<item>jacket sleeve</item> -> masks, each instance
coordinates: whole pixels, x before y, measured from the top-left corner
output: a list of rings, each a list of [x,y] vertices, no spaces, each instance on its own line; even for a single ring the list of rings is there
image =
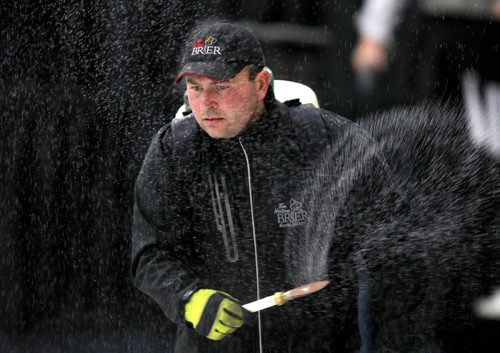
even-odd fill
[[[189,264],[193,261],[190,251],[190,226],[186,215],[190,213],[182,199],[181,182],[172,151],[171,127],[167,125],[158,132],[151,143],[135,185],[132,233],[132,274],[135,286],[156,301],[169,319],[176,323],[184,323],[183,304],[189,296],[198,286],[199,282],[195,275],[191,273]]]
[[[364,0],[360,10],[354,18],[355,26],[360,36],[372,39],[382,44],[387,45],[393,41],[395,27],[399,24],[403,15],[405,8],[409,5],[409,0]]]

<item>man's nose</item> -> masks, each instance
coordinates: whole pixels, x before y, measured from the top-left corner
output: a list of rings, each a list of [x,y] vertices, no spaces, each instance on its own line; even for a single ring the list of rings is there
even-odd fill
[[[218,95],[214,88],[204,89],[201,95],[201,99],[203,104],[210,107],[217,106],[217,101]]]

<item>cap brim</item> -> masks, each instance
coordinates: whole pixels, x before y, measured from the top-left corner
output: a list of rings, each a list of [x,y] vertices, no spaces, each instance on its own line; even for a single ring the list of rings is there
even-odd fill
[[[175,79],[173,84],[177,85],[183,77],[193,74],[199,75],[211,78],[215,80],[222,81],[228,80],[232,78],[238,74],[248,63],[231,63],[209,62],[193,62],[185,65]]]

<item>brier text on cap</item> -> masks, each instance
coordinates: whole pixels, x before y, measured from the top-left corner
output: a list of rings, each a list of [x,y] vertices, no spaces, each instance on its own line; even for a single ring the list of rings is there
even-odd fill
[[[261,46],[255,36],[248,30],[240,26],[228,23],[216,23],[214,24],[205,24],[198,27],[189,35],[185,46],[181,68],[174,82],[176,85],[185,75],[195,74],[204,76],[221,81],[229,80],[237,74],[247,65],[252,64],[256,64],[260,66],[265,66],[265,61]]]

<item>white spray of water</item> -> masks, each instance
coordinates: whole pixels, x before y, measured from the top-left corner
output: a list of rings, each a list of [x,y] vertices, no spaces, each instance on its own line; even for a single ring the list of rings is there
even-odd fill
[[[355,126],[350,126],[345,132],[334,144],[328,147],[316,162],[316,168],[307,178],[307,186],[303,192],[302,198],[305,202],[309,217],[305,230],[296,231],[292,229],[285,248],[290,280],[297,285],[328,278],[328,262],[332,253],[342,253],[340,247],[351,243],[350,239],[355,234],[349,234],[344,227],[350,228],[345,219],[346,215],[345,210],[353,206],[351,202],[353,194],[360,192],[365,188],[363,184],[367,179],[367,174],[374,173],[373,168],[385,168],[379,157],[379,149],[373,139],[364,131]],[[365,206],[370,197],[366,195],[363,199]],[[352,261],[346,257],[345,261]],[[365,211],[360,209],[359,214]]]
[[[439,344],[458,337],[452,333],[474,326],[473,302],[500,282],[500,238],[498,210],[500,203],[500,162],[491,157],[495,149],[492,134],[485,140],[475,140],[464,113],[453,103],[428,102],[421,106],[397,109],[373,115],[360,123],[369,135],[350,130],[318,159],[318,167],[310,176],[302,196],[310,217],[304,233],[292,232],[286,247],[290,277],[298,284],[333,276],[332,286],[343,280],[336,290],[357,286],[358,274],[367,273],[373,284],[372,291],[381,344],[408,351],[424,346],[433,340]],[[388,174],[379,156],[387,160],[392,172]],[[498,103],[488,103],[490,114]],[[343,295],[339,290],[332,295]],[[497,102],[490,97],[487,102]]]

